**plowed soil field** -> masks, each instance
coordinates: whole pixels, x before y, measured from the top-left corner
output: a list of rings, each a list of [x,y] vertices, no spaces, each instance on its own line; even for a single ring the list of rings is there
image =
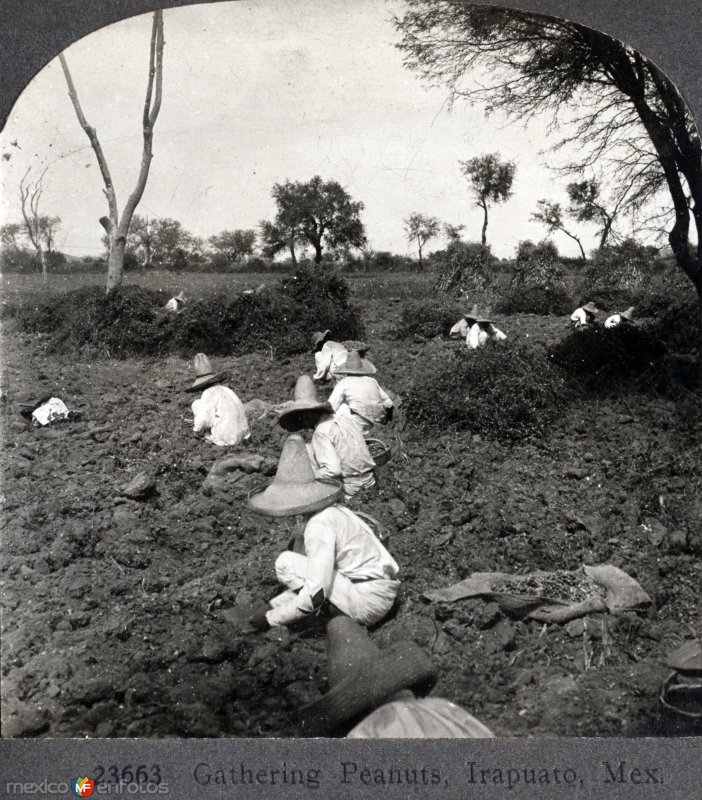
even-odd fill
[[[266,475],[237,472],[206,483],[207,472],[224,450],[192,436],[188,360],[83,360],[49,354],[46,338],[17,335],[7,324],[3,339],[2,735],[67,737],[296,736],[296,709],[327,689],[324,637],[284,630],[241,635],[220,614],[246,593],[271,597],[277,592],[273,562],[290,538],[290,523],[259,518],[245,509],[246,495]],[[371,634],[379,646],[410,637],[432,654],[441,675],[435,694],[457,701],[500,736],[639,736],[692,732],[657,709],[667,654],[685,639],[700,634],[702,495],[699,476],[702,419],[693,402],[676,403],[648,395],[625,395],[609,400],[580,399],[566,407],[546,438],[512,447],[467,432],[447,432],[428,440],[404,422],[401,405],[394,423],[376,434],[393,447],[393,459],[379,470],[379,489],[349,504],[375,516],[390,533],[389,548],[400,565],[403,584],[398,612]],[[652,608],[563,627],[511,618],[483,599],[429,604],[421,593],[453,583],[475,571],[569,570],[596,563],[615,564],[637,579],[653,600]],[[394,338],[401,302],[382,297],[365,301],[368,340],[381,384],[401,397],[424,365],[462,344]],[[290,398],[297,376],[314,368],[310,354],[279,362],[265,355],[231,356],[214,365],[231,373],[229,383],[243,401],[258,398],[275,404]],[[32,428],[20,414],[20,404],[49,394],[61,397],[82,419],[46,428]],[[270,471],[285,438],[271,413],[251,421],[251,442],[227,452],[263,455]],[[509,336],[552,342],[563,336],[565,319],[522,315],[496,320]],[[157,491],[143,499],[128,499],[121,491],[141,471],[154,477]]]

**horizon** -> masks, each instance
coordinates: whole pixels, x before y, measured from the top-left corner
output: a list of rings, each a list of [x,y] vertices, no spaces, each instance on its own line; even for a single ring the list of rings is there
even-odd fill
[[[284,0],[259,0],[255,3],[230,2],[165,9],[164,98],[154,132],[154,156],[146,189],[136,212],[143,216],[176,218],[191,234],[206,238],[225,229],[253,229],[276,212],[270,189],[283,180],[308,180],[314,175],[340,182],[354,199],[364,203],[363,219],[371,248],[414,257],[417,251],[405,238],[402,221],[413,211],[437,217],[442,223],[465,224],[464,239],[479,240],[483,212],[475,206],[458,162],[490,151],[518,163],[511,200],[491,208],[488,241],[496,257],[513,259],[519,241],[552,239],[563,256],[578,256],[577,245],[561,233],[548,237],[545,226],[530,220],[538,199],[547,198],[567,204],[564,182],[552,169],[568,161],[568,151],[544,154],[551,119],[540,117],[525,128],[497,116],[486,119],[481,108],[460,101],[448,109],[448,90],[427,86],[403,66],[390,16],[403,10],[400,0],[360,0],[350,10],[343,0],[288,2]],[[107,210],[102,181],[94,154],[70,102],[57,58],[37,74],[16,103],[0,138],[8,160],[2,159],[0,222],[19,221],[18,183],[29,166],[34,178],[47,168],[40,212],[63,219],[55,248],[73,257],[101,255],[103,230],[97,220]],[[141,156],[140,116],[143,108],[151,13],[112,24],[74,43],[65,52],[86,118],[97,129],[115,183],[120,211],[135,182]],[[588,252],[597,245],[594,225],[576,227]],[[443,234],[428,244],[427,254],[446,246]]]

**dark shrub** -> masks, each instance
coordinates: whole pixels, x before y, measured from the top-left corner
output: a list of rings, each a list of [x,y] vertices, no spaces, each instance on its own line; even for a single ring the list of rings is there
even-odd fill
[[[663,341],[671,351],[685,351],[694,349],[697,345],[699,334],[699,310],[697,302],[677,302],[670,305],[656,315],[651,328],[652,333]]]
[[[578,381],[584,389],[603,395],[619,391],[624,387],[644,389],[651,388],[658,390],[666,387],[668,362],[666,345],[648,330],[638,326],[622,325],[611,330],[601,327],[581,329],[574,331],[557,344],[550,348],[550,356],[553,362]]]
[[[519,243],[516,261],[510,285],[510,290],[515,290],[520,287],[540,286],[564,288],[564,275],[557,248],[553,242],[545,240],[537,244],[527,240]]]
[[[473,294],[477,293],[484,294],[493,290],[497,283],[497,266],[499,262],[488,247],[476,242],[453,241],[446,250],[434,253],[432,257],[432,262],[438,272],[437,291],[449,293]]]
[[[448,335],[449,331],[467,309],[459,304],[442,303],[435,301],[415,303],[404,306],[401,315],[400,328],[398,332],[400,337],[412,337],[418,335],[428,339],[440,335]]]
[[[449,359],[430,362],[407,392],[406,414],[408,422],[430,432],[446,430],[447,425],[502,441],[514,441],[546,434],[550,424],[561,412],[567,388],[561,372],[550,364],[543,350],[515,344],[489,344],[477,350],[459,349]]]
[[[565,287],[559,286],[533,285],[511,290],[495,307],[495,312],[506,314],[528,313],[542,315],[561,315],[570,314],[574,307],[572,297]]]
[[[333,274],[314,274],[301,270],[260,294],[240,295],[213,294],[187,304],[179,315],[168,314],[162,309],[169,295],[133,286],[118,287],[107,296],[101,287],[91,287],[55,296],[38,304],[28,304],[4,311],[5,316],[15,316],[17,328],[23,332],[51,334],[51,345],[58,352],[77,352],[85,348],[112,357],[176,353],[187,355],[200,351],[213,355],[228,355],[263,350],[282,355],[305,351],[313,330],[329,328],[334,337],[342,340],[363,338],[364,332],[359,311],[348,303],[349,290],[344,280]]]
[[[617,245],[608,245],[598,249],[594,256],[592,264],[585,274],[585,281],[587,289],[595,294],[614,290],[633,290],[643,287],[650,273],[650,264],[654,258],[650,247],[644,246],[632,239],[628,239]]]

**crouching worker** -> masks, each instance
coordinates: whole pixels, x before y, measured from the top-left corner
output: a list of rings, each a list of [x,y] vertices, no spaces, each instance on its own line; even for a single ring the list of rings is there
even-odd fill
[[[171,312],[177,313],[181,311],[186,301],[182,290],[178,295],[176,295],[169,300],[164,307],[166,311]]]
[[[609,329],[617,327],[623,324],[635,325],[636,324],[632,317],[633,315],[634,307],[632,306],[622,312],[616,313],[610,316],[606,319],[604,324],[605,328]]]
[[[450,338],[467,340],[468,335],[470,330],[475,323],[478,317],[477,304],[474,304],[471,311],[463,316],[451,329],[449,333]]]
[[[483,346],[489,341],[503,341],[507,338],[505,334],[493,324],[491,320],[486,317],[479,316],[470,330],[466,339],[467,346],[472,349],[476,349]]]
[[[437,683],[438,672],[425,652],[415,642],[403,641],[381,650],[371,641],[366,631],[351,619],[339,615],[327,623],[328,678],[331,690],[319,699],[300,710],[303,733],[310,736],[324,736],[346,734],[347,738],[493,738],[491,731],[461,707],[443,698],[425,697]]]
[[[318,381],[328,381],[335,377],[335,371],[337,366],[345,361],[349,353],[342,344],[329,340],[330,330],[320,332],[316,332],[312,338],[312,352],[314,353],[316,369],[313,380]]]
[[[392,400],[372,376],[376,373],[376,368],[370,361],[363,359],[357,351],[352,351],[343,363],[336,368],[335,374],[342,377],[333,389],[328,401],[336,415],[349,415],[360,428],[364,436],[369,434],[370,430],[374,424],[384,424],[392,419],[394,408]]]
[[[236,394],[222,383],[227,374],[226,372],[215,374],[208,357],[201,353],[195,356],[194,363],[195,382],[184,391],[189,392],[204,390],[200,399],[193,401],[192,408],[194,419],[193,433],[199,438],[203,436],[215,445],[224,446],[237,445],[251,436],[244,406]]]
[[[295,389],[295,400],[287,405],[279,417],[279,424],[287,431],[313,430],[311,442],[306,448],[315,473],[318,478],[340,480],[344,491],[344,500],[348,500],[363,489],[375,486],[375,462],[371,456],[361,428],[350,415],[333,414],[331,405],[317,400],[315,388],[309,376],[303,375],[298,379]]]
[[[272,517],[297,517],[304,526],[303,543],[304,554],[287,550],[276,559],[275,568],[278,579],[288,589],[271,600],[268,606],[260,605],[249,621],[253,627],[260,629],[290,624],[317,614],[340,612],[364,625],[374,624],[384,618],[393,606],[400,583],[398,579],[399,567],[368,525],[346,507],[337,504],[342,492],[339,482],[315,478],[302,436],[293,434],[285,441],[274,480],[262,490],[254,490],[249,496],[248,507],[255,512]]]
[[[577,328],[592,325],[595,321],[595,316],[599,313],[599,310],[592,301],[588,301],[587,303],[575,309],[570,318],[570,322],[571,326]]]

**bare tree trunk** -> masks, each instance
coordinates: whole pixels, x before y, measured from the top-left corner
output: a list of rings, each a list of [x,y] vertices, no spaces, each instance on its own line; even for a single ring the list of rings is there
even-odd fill
[[[418,241],[419,268],[419,272],[423,271],[422,247],[422,246]]]
[[[21,208],[27,235],[36,252],[42,271],[42,277],[45,282],[48,278],[46,259],[41,243],[39,204],[42,192],[42,183],[47,167],[32,186],[25,183],[31,169],[31,166],[25,173],[20,183]]]
[[[488,209],[486,203],[480,203],[479,205],[483,208],[484,212],[484,217],[481,236],[481,241],[483,246],[487,245],[486,244],[486,232],[488,225]]]
[[[294,241],[292,241],[289,246],[293,268],[297,268],[297,261],[296,257]]]
[[[315,264],[319,265],[322,260],[322,247],[321,242],[312,242],[315,250]]]
[[[80,124],[84,130],[96,155],[103,179],[109,210],[109,218],[101,218],[101,224],[108,230],[110,246],[108,258],[107,292],[120,285],[123,279],[125,246],[131,220],[145,188],[153,155],[153,129],[160,110],[162,94],[163,60],[164,40],[162,11],[155,11],[153,17],[148,81],[143,113],[143,150],[140,170],[136,185],[128,199],[120,218],[115,190],[107,163],[95,129],[86,120],[64,55],[60,53],[59,58],[68,87],[69,95]]]

